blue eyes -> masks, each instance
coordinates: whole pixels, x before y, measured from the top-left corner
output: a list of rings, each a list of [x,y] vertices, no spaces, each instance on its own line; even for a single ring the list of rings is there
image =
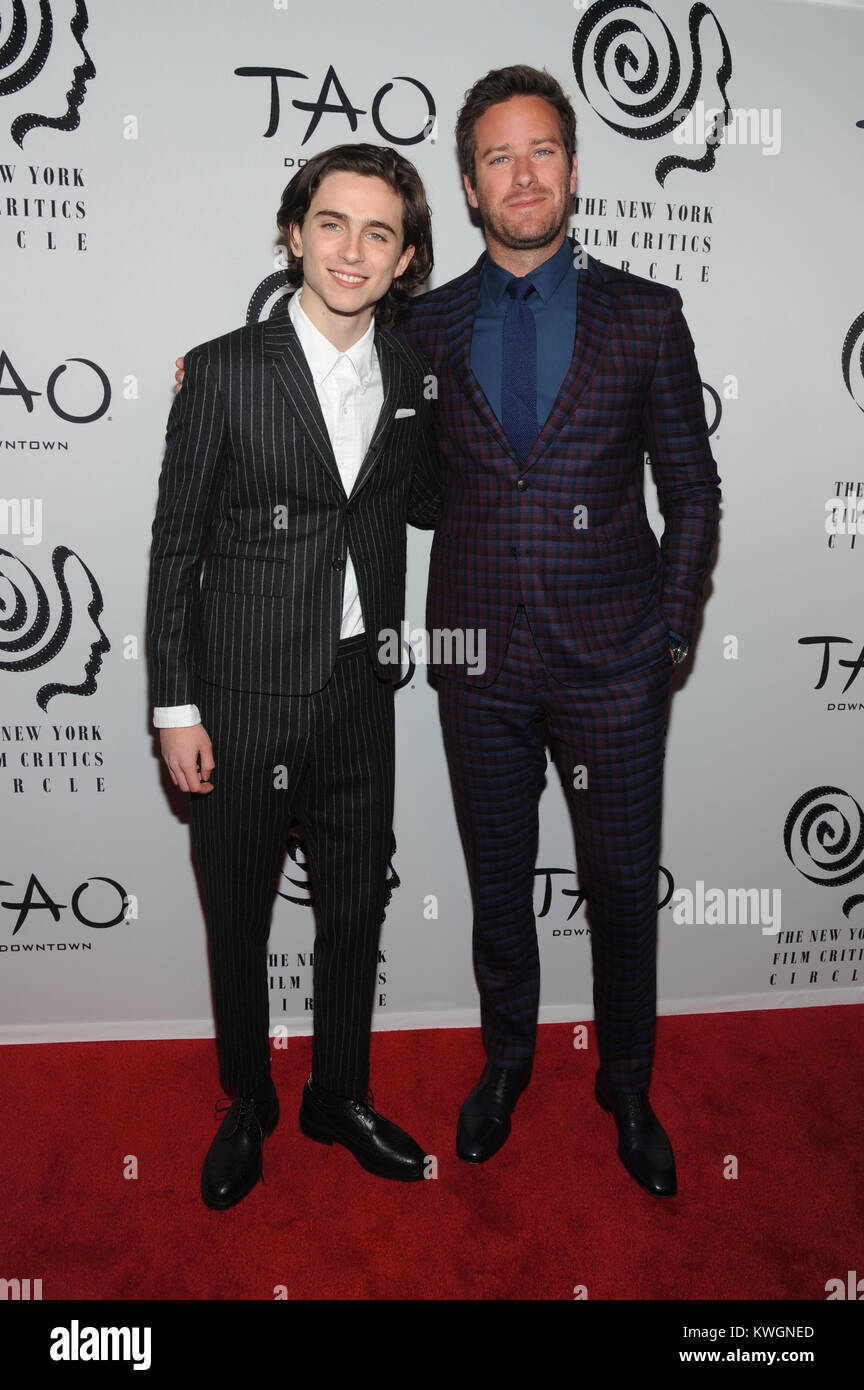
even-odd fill
[[[322,229],[329,230],[333,230],[342,231],[342,225],[335,222],[329,222],[321,224]],[[370,230],[368,235],[382,242],[385,242],[385,237],[376,231]]]
[[[553,149],[543,148],[535,151],[534,154],[545,155],[550,155],[554,153]],[[503,155],[492,158],[491,164],[496,164],[501,161],[509,159],[509,156]]]

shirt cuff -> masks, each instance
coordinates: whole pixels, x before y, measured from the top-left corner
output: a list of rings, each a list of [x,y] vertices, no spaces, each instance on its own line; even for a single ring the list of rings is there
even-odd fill
[[[172,707],[155,707],[153,713],[154,728],[168,728],[189,727],[202,722],[200,712],[195,704],[190,704]]]

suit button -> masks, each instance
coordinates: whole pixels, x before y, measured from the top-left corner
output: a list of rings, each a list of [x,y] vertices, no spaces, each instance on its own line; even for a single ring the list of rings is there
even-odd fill
[[[513,558],[518,558],[518,551],[515,546],[510,548],[510,556]]]
[[[332,565],[332,569],[339,571],[344,568],[344,558],[338,557],[333,560]]]
[[[346,516],[351,516],[353,513],[353,507],[350,503],[345,506],[345,512]]]
[[[516,489],[521,492],[523,492],[527,490],[529,486],[528,482],[523,478],[519,478],[516,483]]]

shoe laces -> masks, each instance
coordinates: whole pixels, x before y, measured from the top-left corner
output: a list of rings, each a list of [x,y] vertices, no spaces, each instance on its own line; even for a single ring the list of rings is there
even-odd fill
[[[374,1095],[371,1089],[368,1089],[364,1099],[351,1098],[334,1093],[330,1093],[331,1096],[335,1094],[337,1100],[350,1103],[353,1108],[361,1111],[368,1108],[374,1111]],[[311,1090],[311,1094],[313,1098],[318,1094],[310,1075],[309,1082],[312,1083]],[[326,1099],[322,1099],[322,1103],[326,1103]]]
[[[243,1096],[234,1098],[222,1097],[216,1102],[214,1107],[216,1119],[221,1119],[227,1115],[233,1105],[237,1105],[237,1115],[235,1125],[235,1130],[252,1117],[258,1118],[255,1114],[255,1107],[262,1102],[256,1102],[254,1098],[249,1096]],[[260,1181],[266,1185],[263,1162],[262,1158]]]
[[[214,1109],[215,1117],[221,1119],[227,1114],[233,1104],[239,1099],[242,1104],[242,1098],[237,1098],[221,1097],[215,1104]]]
[[[232,1098],[222,1097],[216,1103],[214,1108],[216,1118],[221,1119],[227,1115],[233,1106],[237,1106],[237,1126],[255,1114],[255,1107],[266,1103],[258,1101],[249,1096],[241,1096]]]
[[[656,1121],[645,1091],[619,1093],[617,1100],[618,1114],[621,1121],[631,1127],[651,1128]]]

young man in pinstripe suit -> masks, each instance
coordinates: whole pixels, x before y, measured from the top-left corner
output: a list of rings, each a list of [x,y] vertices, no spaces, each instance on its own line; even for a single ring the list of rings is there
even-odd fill
[[[391,834],[394,785],[394,683],[401,672],[387,663],[378,634],[400,629],[404,605],[406,522],[433,524],[438,504],[435,452],[422,356],[385,330],[399,302],[428,277],[432,264],[431,226],[424,191],[414,166],[391,149],[356,145],[339,147],[312,158],[287,186],[277,220],[286,235],[297,292],[269,318],[188,352],[184,385],[172,406],[153,534],[148,620],[152,694],[163,757],[175,786],[189,793],[192,837],[204,892],[221,1072],[233,1100],[203,1163],[202,1198],[209,1207],[225,1210],[247,1196],[261,1175],[263,1140],[278,1123],[279,1105],[270,1075],[267,944],[271,911],[291,821],[302,821],[316,909],[313,1060],[300,1111],[301,1129],[319,1142],[344,1144],[367,1170],[384,1177],[412,1181],[424,1177],[424,1152],[406,1132],[376,1113],[367,1098],[372,1000]]]

